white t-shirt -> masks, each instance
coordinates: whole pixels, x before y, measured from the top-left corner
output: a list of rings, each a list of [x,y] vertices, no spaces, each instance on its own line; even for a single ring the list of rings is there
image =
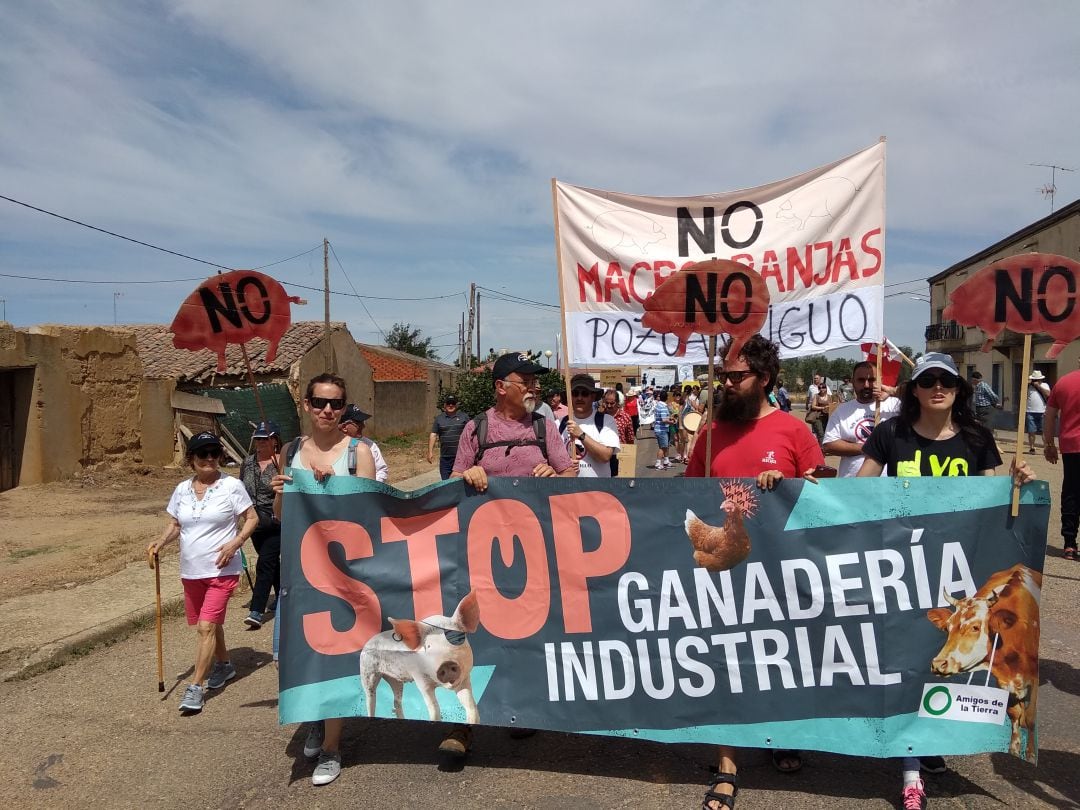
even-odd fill
[[[375,468],[375,480],[379,482],[387,483],[389,474],[388,465],[378,446],[372,439],[365,437],[358,437],[359,441],[367,445],[371,451]]]
[[[824,435],[822,444],[840,440],[852,442],[863,445],[869,437],[874,428],[874,420],[875,406],[873,402],[865,404],[852,400],[838,406],[830,416]],[[865,456],[841,456],[838,467],[838,477],[855,477],[863,464]],[[901,402],[897,397],[889,397],[881,403],[880,418],[883,423],[900,412]]]
[[[191,478],[183,481],[173,491],[166,512],[180,523],[180,574],[182,579],[199,579],[238,574],[243,570],[241,557],[238,553],[227,566],[220,569],[214,564],[220,547],[237,536],[237,519],[253,505],[251,499],[240,479],[222,474],[219,478],[204,494],[202,500],[196,500]]]
[[[1046,407],[1046,403],[1050,395],[1050,391],[1046,383],[1037,383],[1029,384],[1027,392],[1027,412],[1035,414],[1045,413]],[[1036,386],[1042,389],[1042,397],[1037,391]]]
[[[614,452],[618,453],[621,447],[616,425],[611,415],[603,414],[603,427],[598,431],[596,427],[595,412],[582,420],[575,419],[585,435],[595,440],[604,446],[613,448]],[[587,453],[579,459],[578,478],[611,478],[610,461],[601,462],[593,458],[591,454]],[[564,430],[562,434],[563,441],[568,444],[571,440],[568,433]]]

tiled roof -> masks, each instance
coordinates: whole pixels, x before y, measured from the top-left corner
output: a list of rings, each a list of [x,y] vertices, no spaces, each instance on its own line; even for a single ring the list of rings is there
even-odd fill
[[[138,351],[144,367],[144,376],[148,378],[174,378],[180,381],[204,381],[217,373],[217,355],[206,349],[195,352],[175,348],[167,325],[146,324],[124,326],[135,333]],[[287,372],[290,366],[320,344],[324,330],[324,323],[320,321],[293,322],[280,341],[275,360],[267,365],[265,359],[268,343],[265,339],[255,338],[246,343],[254,374],[278,374]],[[226,349],[226,370],[218,376],[245,376],[246,372],[240,345],[229,345]],[[331,331],[348,330],[343,322],[331,322]]]
[[[453,371],[455,367],[442,363],[413,355],[384,346],[357,343],[358,347],[365,360],[371,365],[373,381],[394,381],[427,380],[430,370],[443,371]]]

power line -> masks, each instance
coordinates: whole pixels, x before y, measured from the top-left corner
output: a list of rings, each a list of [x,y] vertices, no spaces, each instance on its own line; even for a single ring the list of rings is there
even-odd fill
[[[367,315],[378,330],[384,341],[388,340],[387,334],[373,317],[360,297],[350,279],[345,271],[343,266],[332,244],[326,241],[342,273],[353,290],[354,294]]]
[[[206,280],[203,276],[198,277],[156,280],[97,280],[39,277],[24,275],[0,273],[0,277],[27,280],[61,283],[90,284],[108,284],[112,285],[127,284],[160,284],[199,281]]]
[[[225,270],[235,269],[217,263],[191,256],[129,237],[58,214],[0,194],[0,199],[2,199],[35,211],[117,238],[137,244],[172,255]]]
[[[560,305],[537,301],[501,291],[477,285],[477,289],[485,291],[497,296],[503,296],[503,300],[534,305],[544,307],[558,309]]]

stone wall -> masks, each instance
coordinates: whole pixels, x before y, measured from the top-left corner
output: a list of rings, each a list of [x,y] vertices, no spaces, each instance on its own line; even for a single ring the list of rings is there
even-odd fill
[[[84,469],[107,463],[143,463],[141,440],[141,400],[142,366],[136,350],[134,335],[126,330],[90,327],[40,326],[24,331],[3,323],[0,328],[0,369],[23,369],[30,390],[17,393],[18,434],[21,439],[19,477],[20,484],[42,483],[64,478]]]

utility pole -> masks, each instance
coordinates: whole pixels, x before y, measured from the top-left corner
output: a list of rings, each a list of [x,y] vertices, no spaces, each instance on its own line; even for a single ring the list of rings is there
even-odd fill
[[[476,300],[476,284],[471,282],[470,289],[469,312],[467,337],[465,341],[465,361],[463,365],[464,370],[468,370],[471,365],[469,354],[472,348]]]
[[[114,291],[113,296],[113,321],[115,326],[118,322],[117,311],[117,306],[118,298],[123,294],[118,291]]]
[[[330,305],[329,274],[328,253],[329,245],[328,241],[325,237],[323,241],[324,255],[324,367],[327,372],[332,371],[332,350],[330,336]]]
[[[476,301],[475,305],[476,311],[476,356],[479,362],[483,362],[483,358],[480,347],[481,346],[480,333],[480,292],[477,290],[476,297]]]

